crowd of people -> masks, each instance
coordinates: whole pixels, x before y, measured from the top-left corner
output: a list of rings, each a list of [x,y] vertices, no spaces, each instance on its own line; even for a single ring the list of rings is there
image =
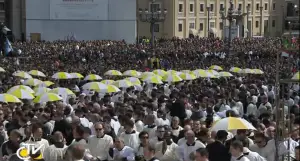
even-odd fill
[[[261,75],[236,74],[232,77],[213,79],[206,79],[202,78],[174,83],[154,84],[143,82],[141,90],[131,87],[124,89],[117,93],[103,95],[96,92],[85,93],[81,88],[87,81],[77,80],[52,80],[56,83],[48,88],[65,87],[71,89],[75,86],[81,91],[74,91],[77,97],[71,97],[64,101],[41,103],[34,103],[30,100],[23,100],[23,104],[0,102],[0,145],[0,160],[19,161],[21,155],[32,161],[239,161],[275,161],[277,150],[279,160],[300,161],[299,133],[300,129],[300,96],[298,83],[288,84],[281,87],[280,97],[276,98],[275,80],[276,76],[276,55],[280,54],[279,74],[281,78],[291,78],[299,69],[300,64],[298,52],[294,50],[287,51],[292,55],[281,58],[282,46],[280,38],[258,38],[236,39],[232,41],[229,49],[227,42],[217,38],[204,38],[182,39],[160,39],[153,48],[150,44],[128,44],[123,41],[111,41],[107,40],[95,41],[16,42],[12,45],[22,51],[18,57],[0,57],[0,64],[7,72],[0,72],[0,93],[4,93],[12,86],[21,84],[21,79],[11,74],[18,70],[26,71],[37,70],[44,72],[48,77],[39,79],[49,80],[53,74],[59,71],[80,73],[84,75],[97,74],[106,79],[123,79],[121,76],[107,77],[102,74],[110,69],[125,71],[130,69],[143,72],[158,69],[182,71],[181,70],[207,69],[212,65],[220,65],[226,72],[232,67],[259,69],[265,72]],[[251,123],[256,130],[241,129],[212,131],[211,127],[218,121],[227,117],[240,117]],[[276,121],[277,117],[286,117],[285,122],[280,125],[280,129],[276,128]],[[282,133],[278,144],[274,143],[276,131]],[[282,116],[276,116],[276,108],[281,108]],[[276,107],[277,98],[283,102],[282,106]],[[29,144],[37,148],[37,152],[30,151]],[[19,151],[22,146],[25,151]]]

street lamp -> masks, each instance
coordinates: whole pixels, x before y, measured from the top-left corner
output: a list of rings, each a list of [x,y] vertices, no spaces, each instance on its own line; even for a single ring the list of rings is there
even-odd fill
[[[260,10],[260,36],[262,36],[262,25],[263,17],[263,13],[262,10],[263,12],[263,8],[261,5]]]
[[[230,7],[229,7],[227,12],[227,16],[225,16],[225,9],[223,8],[220,9],[220,12],[222,20],[226,20],[226,18],[229,22],[229,33],[228,50],[229,50],[228,53],[229,53],[231,45],[232,33],[231,35],[232,29],[232,23],[234,19],[237,20],[236,23],[237,25],[239,21],[242,20],[243,16],[244,16],[248,13],[242,13],[241,8],[238,8],[238,10],[234,10],[233,4],[233,0],[230,0]]]
[[[151,11],[148,11],[148,9],[139,9],[139,17],[140,21],[145,22],[146,22],[150,23],[151,37],[151,45],[154,49],[154,27],[155,23],[160,22],[164,22],[166,17],[167,11],[165,8],[162,12],[160,9],[154,10],[152,7],[153,5],[154,7],[155,0],[152,0],[151,4]]]
[[[210,37],[210,7],[208,6],[206,7],[207,13],[207,31],[208,29],[207,33],[208,31],[208,37]]]

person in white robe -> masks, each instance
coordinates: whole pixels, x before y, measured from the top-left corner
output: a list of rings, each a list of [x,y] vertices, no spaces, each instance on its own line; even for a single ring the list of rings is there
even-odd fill
[[[147,132],[143,131],[140,133],[139,134],[140,144],[138,148],[136,149],[135,150],[135,154],[136,158],[144,158],[144,149],[148,147],[149,145],[149,134]]]
[[[230,152],[232,156],[231,157],[231,161],[251,161],[244,155],[243,151],[244,151],[243,143],[241,141],[237,140],[236,140],[232,142],[230,146]]]
[[[136,131],[138,132],[142,132],[144,130],[144,126],[145,126],[143,122],[143,119],[145,114],[141,112],[137,112],[136,115],[135,123]]]
[[[134,130],[134,122],[132,120],[128,119],[127,119],[124,124],[125,130],[125,131],[120,134],[120,139],[121,137],[123,141],[124,139],[124,144],[127,146],[133,148],[131,149],[136,149],[138,148],[140,143],[139,142],[139,133]]]
[[[199,148],[205,148],[205,145],[202,143],[198,141],[195,141],[195,135],[193,131],[191,130],[190,130],[186,132],[186,136],[187,140],[186,143],[179,146],[178,147],[176,151],[179,161],[193,161],[190,158],[190,154],[194,152]]]
[[[158,126],[156,132],[156,137],[154,137],[149,140],[149,144],[153,147],[155,147],[156,144],[162,142],[163,140],[164,134],[166,130],[164,126]]]
[[[79,143],[73,143],[75,144],[71,144],[66,150],[64,158],[64,161],[84,161],[85,151],[86,151],[85,147],[86,146]]]
[[[62,161],[64,156],[64,153],[67,147],[65,144],[65,140],[62,133],[58,131],[53,134],[53,138],[54,144],[49,146],[50,147],[45,148],[44,152],[43,153],[43,157],[44,161]]]
[[[267,161],[266,158],[265,158],[261,156],[256,152],[252,152],[252,151],[248,149],[249,145],[249,141],[246,139],[245,138],[242,142],[244,147],[243,150],[243,155],[249,159],[251,161]]]
[[[177,144],[172,141],[171,137],[171,133],[170,131],[166,131],[164,135],[163,141],[156,144],[155,149],[155,156],[161,161],[170,161],[170,160],[174,161],[178,160],[178,159],[177,155],[176,150],[178,146]]]
[[[172,135],[178,137],[180,131],[184,129],[179,125],[180,121],[181,120],[177,117],[175,115],[172,119],[171,126],[172,131]]]
[[[88,150],[90,155],[90,160],[97,160],[95,159],[104,160],[108,160],[109,156],[109,149],[113,147],[113,138],[110,136],[105,134],[104,131],[104,127],[102,123],[96,123],[94,126],[94,127],[96,134],[88,138],[87,145]]]
[[[269,141],[267,141],[267,139],[264,134],[265,133],[256,133],[254,136],[254,140],[255,144],[249,146],[249,149],[254,152],[256,152],[261,156],[265,158],[266,158],[267,161],[274,161],[275,159],[275,141],[273,139]]]
[[[135,161],[135,156],[134,149],[133,149],[130,147],[124,145],[124,140],[123,140],[120,138],[116,138],[114,142],[114,146],[113,151],[112,158],[108,160],[115,161],[122,161],[126,159],[128,161]]]
[[[155,122],[156,116],[152,115],[147,115],[146,118],[145,124],[146,124],[144,128],[144,131],[148,132],[149,136],[150,139],[156,136],[157,125],[156,127]]]
[[[255,101],[253,97],[254,96],[251,96],[247,99],[249,99],[249,103],[247,107],[247,115],[246,113],[247,116],[252,115],[256,116],[257,112],[257,107],[255,102],[254,104]]]

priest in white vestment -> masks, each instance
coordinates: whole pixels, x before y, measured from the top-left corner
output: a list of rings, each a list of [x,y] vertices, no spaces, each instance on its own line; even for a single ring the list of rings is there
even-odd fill
[[[139,139],[139,133],[134,130],[134,122],[132,120],[128,119],[125,123],[124,128],[125,126],[125,131],[120,134],[120,139],[121,137],[123,141],[124,140],[125,147],[126,146],[133,148],[131,149],[136,149],[138,148],[140,144]]]
[[[179,161],[193,161],[190,158],[190,154],[194,152],[199,148],[205,148],[205,145],[199,141],[195,141],[195,135],[193,131],[191,130],[190,130],[186,132],[186,136],[187,140],[186,143],[179,146],[176,151],[177,151],[177,153]]]
[[[176,150],[178,146],[177,144],[172,141],[171,137],[171,133],[170,131],[166,131],[164,135],[163,141],[156,144],[155,149],[155,157],[156,157],[161,161],[174,161],[178,160],[178,159],[177,155]]]
[[[109,149],[113,147],[113,138],[110,136],[105,134],[104,131],[104,127],[102,123],[97,123],[94,125],[94,129],[96,133],[96,135],[94,135],[88,138],[87,144],[88,152],[91,156],[90,155],[89,159],[94,160],[98,159],[101,160],[108,160],[109,156]]]
[[[67,147],[65,144],[65,141],[62,133],[58,131],[54,133],[53,138],[54,144],[49,146],[50,147],[45,148],[44,152],[43,153],[43,157],[44,161],[62,161],[64,156],[64,153]]]
[[[135,155],[134,150],[130,147],[124,145],[124,141],[120,138],[116,138],[114,142],[114,144],[115,148],[113,148],[113,152],[111,161],[121,161],[125,160],[130,161],[135,161]]]

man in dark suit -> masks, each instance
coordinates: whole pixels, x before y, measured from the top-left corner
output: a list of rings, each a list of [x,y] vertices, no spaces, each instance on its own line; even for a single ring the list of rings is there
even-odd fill
[[[229,153],[227,148],[226,148],[224,144],[227,138],[228,133],[224,130],[219,130],[216,135],[215,142],[212,143],[207,145],[206,148],[209,154],[209,161],[230,161],[231,157]]]
[[[180,98],[175,101],[172,105],[172,106],[170,110],[170,114],[172,117],[176,116],[180,119],[181,123],[182,127],[184,123],[184,119],[185,119],[187,115],[186,116],[185,106],[185,102],[184,102],[186,98],[186,95],[184,94],[180,94]]]

